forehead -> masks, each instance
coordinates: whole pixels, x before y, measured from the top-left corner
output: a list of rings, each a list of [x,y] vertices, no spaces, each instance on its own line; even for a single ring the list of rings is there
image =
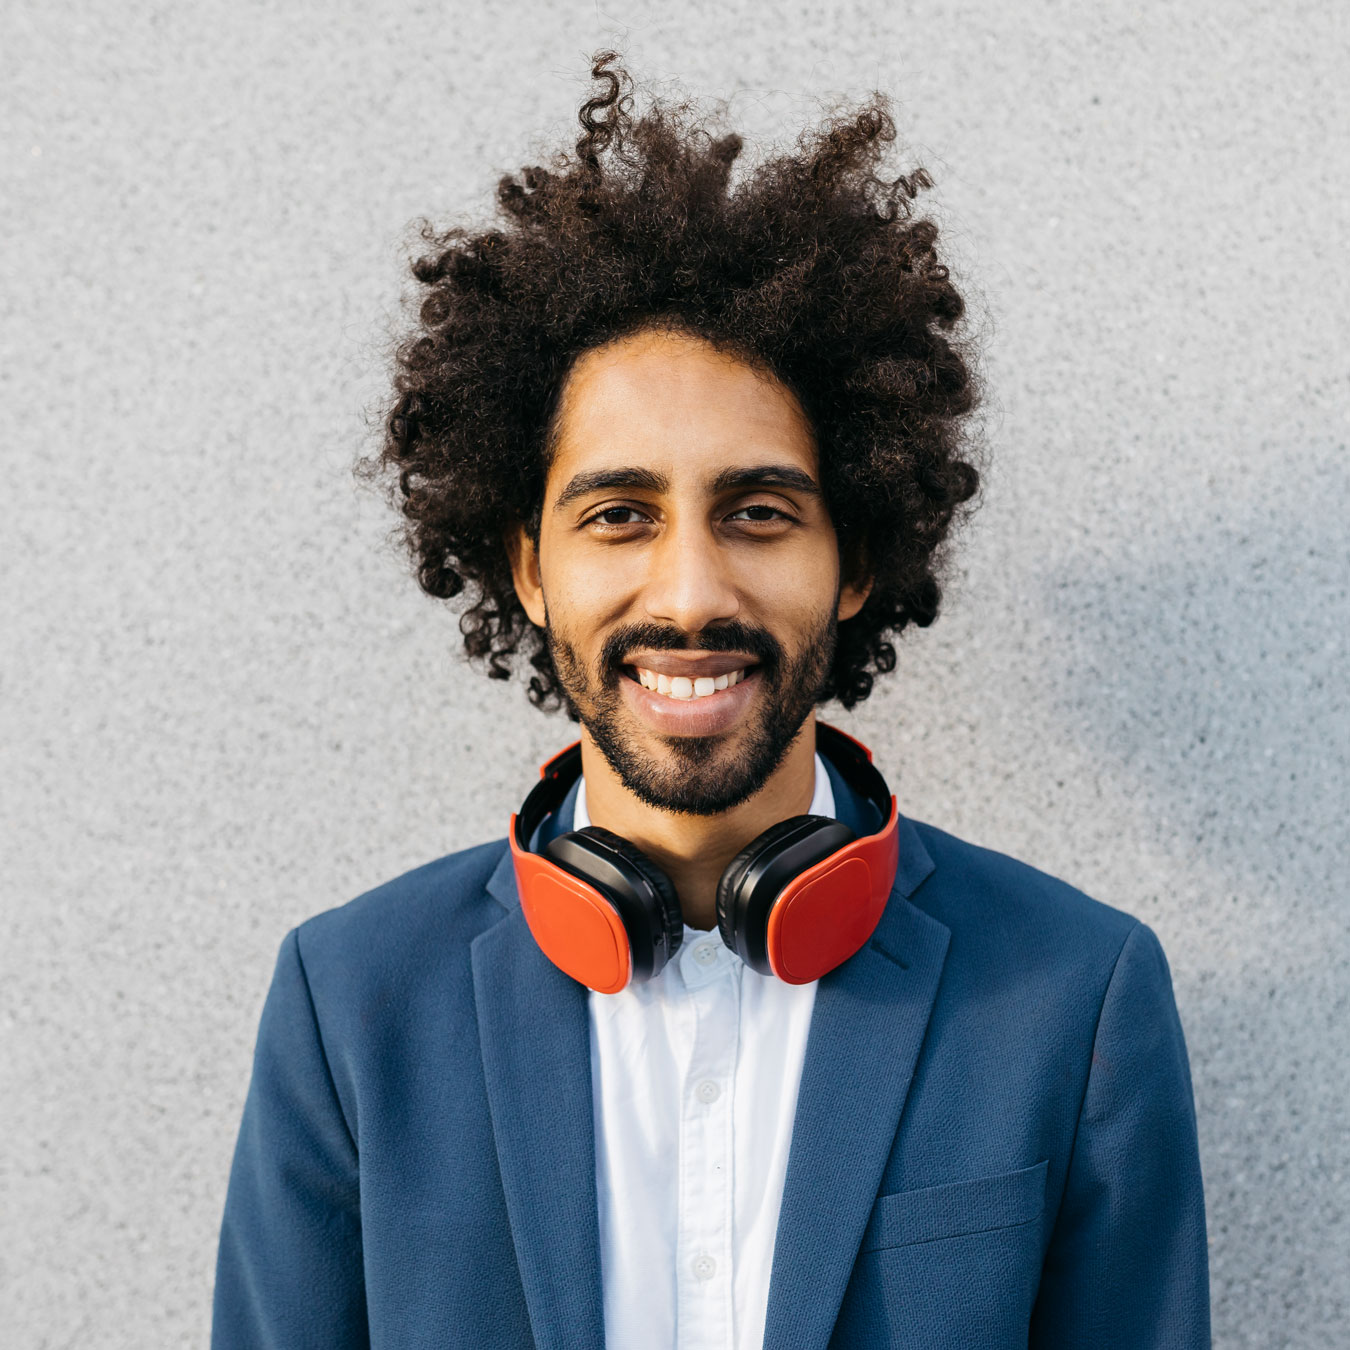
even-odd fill
[[[774,376],[689,334],[646,329],[583,353],[566,378],[555,426],[554,453],[549,472],[548,493],[581,469],[643,465],[658,468],[673,481],[681,477],[709,478],[717,469],[740,463],[761,462],[768,454],[815,474],[817,449],[809,421],[793,391]]]

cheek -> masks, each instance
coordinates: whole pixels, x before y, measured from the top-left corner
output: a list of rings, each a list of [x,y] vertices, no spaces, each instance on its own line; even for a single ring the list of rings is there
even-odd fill
[[[820,548],[814,544],[775,556],[748,560],[738,570],[738,578],[748,597],[775,612],[791,615],[817,611],[832,604],[837,594],[840,578],[837,555],[833,551]]]
[[[629,608],[640,591],[640,579],[631,561],[578,552],[570,554],[563,549],[555,549],[545,556],[540,576],[550,623],[582,632]]]

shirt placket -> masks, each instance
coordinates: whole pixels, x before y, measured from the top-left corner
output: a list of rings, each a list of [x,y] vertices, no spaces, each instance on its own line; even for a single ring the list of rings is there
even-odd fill
[[[709,1347],[733,1347],[733,1087],[739,1039],[739,962],[715,936],[700,936],[683,954],[681,965],[694,1022],[692,1052],[682,1086],[679,1149],[679,1200],[677,1254],[677,1347],[681,1350],[704,1350]]]

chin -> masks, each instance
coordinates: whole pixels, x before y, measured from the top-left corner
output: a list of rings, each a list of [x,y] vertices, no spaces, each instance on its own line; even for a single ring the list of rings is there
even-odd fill
[[[615,738],[612,728],[603,726],[590,729],[593,740],[626,790],[646,806],[667,812],[712,817],[736,808],[760,791],[785,756],[792,739],[782,741],[757,724],[711,735],[678,737],[657,734],[639,725]]]

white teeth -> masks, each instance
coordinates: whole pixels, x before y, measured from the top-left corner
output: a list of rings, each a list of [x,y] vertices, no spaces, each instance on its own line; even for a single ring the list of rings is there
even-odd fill
[[[686,700],[704,697],[738,684],[745,678],[745,668],[714,677],[703,676],[694,678],[661,674],[637,667],[636,672],[639,682],[643,687],[671,697]]]

